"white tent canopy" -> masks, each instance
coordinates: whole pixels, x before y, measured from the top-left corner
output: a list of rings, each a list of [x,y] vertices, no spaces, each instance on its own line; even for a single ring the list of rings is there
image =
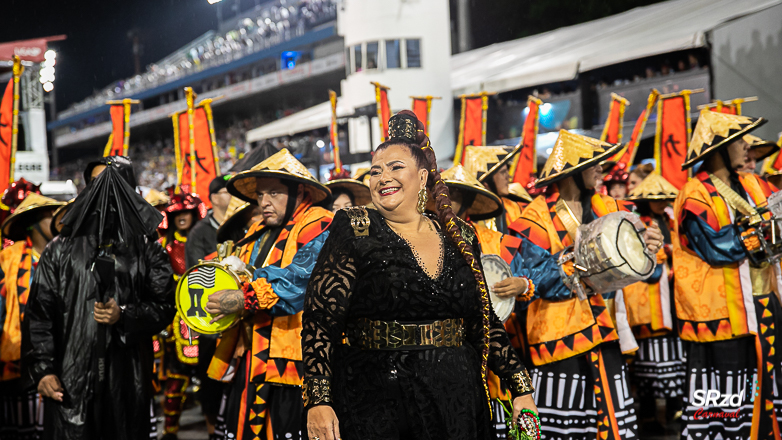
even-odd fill
[[[454,95],[479,92],[484,90],[502,92],[549,83],[576,79],[579,73],[635,59],[682,50],[703,47],[706,43],[706,34],[720,24],[779,4],[782,0],[673,0],[648,6],[636,8],[623,13],[592,21],[558,29],[538,35],[496,44],[451,56],[451,82]],[[328,126],[330,119],[329,103],[324,103],[247,132],[247,141],[251,142],[305,131]],[[338,107],[339,117],[350,115],[352,110]]]
[[[254,129],[247,132],[246,136],[247,142],[254,142],[267,139],[284,136],[290,136],[299,133],[324,127],[328,127],[331,122],[331,105],[328,101],[301,111]],[[339,100],[338,98],[337,113],[337,117],[346,117],[353,113],[352,109],[346,108],[339,105]]]
[[[452,78],[453,95],[479,92],[483,90],[502,92],[548,83],[575,79],[578,73],[639,58],[681,50],[705,46],[707,32],[724,22],[779,4],[780,0],[673,0],[645,7],[639,7],[623,13],[525,38],[492,45],[452,56]]]

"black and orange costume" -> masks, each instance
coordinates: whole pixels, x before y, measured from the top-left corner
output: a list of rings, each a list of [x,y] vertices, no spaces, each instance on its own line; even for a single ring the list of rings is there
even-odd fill
[[[681,407],[681,401],[685,391],[685,360],[684,346],[676,331],[675,314],[673,299],[672,243],[677,240],[674,221],[665,210],[661,215],[651,210],[650,203],[661,203],[666,205],[678,196],[678,190],[659,174],[654,173],[646,177],[626,198],[635,203],[642,221],[647,225],[654,223],[659,226],[664,240],[664,246],[657,254],[658,264],[654,274],[647,280],[627,286],[623,290],[628,320],[639,346],[632,364],[632,377],[640,402],[640,412],[643,418],[653,419],[656,412],[656,398],[666,398],[666,418],[670,419]]]
[[[528,285],[527,290],[515,298],[520,306],[533,295],[536,288],[549,292],[560,291],[560,295],[570,293],[561,280],[557,263],[551,254],[529,241],[526,237],[506,234],[487,228],[481,220],[495,218],[502,213],[501,199],[487,189],[461,165],[457,165],[441,173],[441,177],[449,190],[452,201],[459,200],[460,208],[456,214],[472,226],[478,242],[481,255],[490,254],[500,256],[510,267],[514,277],[526,278]],[[503,323],[513,346],[523,360],[527,355],[522,328],[526,312],[520,307],[519,313],[514,313]],[[511,397],[507,384],[502,384],[498,376],[489,371],[488,380],[490,398],[508,401]],[[505,422],[506,415],[499,403],[493,400],[495,424],[494,428],[503,433],[507,428]]]
[[[591,296],[583,300],[569,294],[538,289],[527,308],[525,335],[530,357],[534,366],[530,372],[536,391],[536,403],[540,412],[543,432],[551,432],[560,439],[580,439],[595,438],[618,440],[635,436],[637,431],[633,401],[628,391],[628,372],[621,357],[620,335],[609,307],[614,300],[614,292]],[[536,186],[547,187],[547,191],[527,206],[521,218],[511,225],[511,229],[556,256],[575,241],[576,226],[617,211],[627,209],[625,203],[584,188],[581,172],[596,165],[621,147],[562,130]],[[582,218],[576,219],[560,197],[557,181],[573,178],[581,191]],[[629,337],[628,346],[635,346],[628,326],[622,337]]]
[[[43,231],[39,224],[42,215],[46,214],[51,215],[62,203],[30,191],[23,185],[12,185],[11,192],[19,188],[18,195],[24,198],[15,208],[13,212],[3,223],[3,237],[13,241],[12,245],[0,251],[0,439],[37,439],[43,426],[38,423],[39,406],[40,400],[34,388],[26,387],[21,375],[20,363],[21,357],[22,324],[30,292],[31,281],[40,256],[34,248],[29,229],[37,228],[41,236],[51,238],[50,231]]]
[[[745,249],[753,246],[743,242],[741,230],[735,225],[742,217],[760,218],[755,208],[763,205],[776,188],[754,174],[737,173],[731,166],[728,146],[763,123],[763,119],[701,111],[683,167],[689,167],[701,160],[706,161],[697,174],[681,189],[674,206],[678,239],[674,241],[675,298],[679,336],[689,343],[687,358],[688,381],[691,392],[685,395],[682,438],[780,439],[779,417],[782,410],[778,381],[782,374],[779,357],[782,347],[778,330],[782,324],[779,296],[782,292],[779,263],[750,264]],[[698,402],[695,393],[718,389],[723,395],[739,395],[739,408],[721,409],[707,402]],[[713,155],[721,155],[723,166],[729,170],[729,183],[715,176]],[[719,413],[725,410],[736,413],[735,417],[703,419],[698,412]]]
[[[484,226],[492,230],[507,234],[509,225],[521,217],[522,211],[533,199],[520,184],[509,184],[508,195],[500,197],[492,177],[504,167],[508,167],[513,157],[520,151],[521,145],[515,147],[499,146],[467,146],[465,150],[464,163],[465,170],[478,180],[482,184],[488,186],[489,190],[500,198],[504,210],[495,217],[481,221]]]
[[[176,434],[179,429],[179,421],[186,398],[185,392],[195,374],[199,356],[197,335],[190,334],[190,330],[178,314],[163,336],[157,336],[153,342],[155,348],[159,347],[163,349],[162,367],[159,371],[159,378],[165,381],[163,388],[164,395],[163,408],[165,419],[164,434]],[[185,247],[187,240],[187,231],[178,231],[173,221],[177,215],[184,212],[192,212],[191,228],[200,220],[207,216],[207,208],[198,196],[188,193],[171,194],[169,203],[163,211],[165,216],[159,231],[161,235],[159,242],[166,250],[176,280],[187,271]]]
[[[227,387],[215,432],[231,439],[244,440],[274,438],[301,439],[303,405],[301,391],[303,375],[301,340],[301,321],[305,290],[315,263],[328,233],[333,213],[315,205],[330,198],[329,190],[313,178],[304,166],[291,155],[286,148],[249,170],[235,175],[227,184],[231,194],[249,203],[256,203],[256,177],[278,178],[290,188],[284,224],[279,227],[266,227],[263,221],[254,224],[239,244],[237,255],[242,261],[256,268],[252,283],[245,287],[245,316],[240,323],[223,333],[209,369],[209,377],[230,383]],[[304,189],[304,199],[296,205],[296,195],[300,184]]]

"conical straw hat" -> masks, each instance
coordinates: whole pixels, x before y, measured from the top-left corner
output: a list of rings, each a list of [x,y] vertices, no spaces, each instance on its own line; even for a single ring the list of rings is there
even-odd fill
[[[621,148],[621,144],[612,144],[589,137],[569,132],[565,130],[560,130],[558,138],[541,172],[541,176],[535,186],[539,188],[546,186],[573,175],[599,163],[610,157]]]
[[[687,151],[686,161],[682,165],[682,169],[686,169],[716,152],[734,141],[767,122],[764,118],[755,118],[744,116],[726,114],[702,109]]]
[[[634,188],[626,198],[626,200],[636,201],[651,200],[675,200],[678,194],[678,189],[659,174],[653,173],[645,178],[640,184]]]

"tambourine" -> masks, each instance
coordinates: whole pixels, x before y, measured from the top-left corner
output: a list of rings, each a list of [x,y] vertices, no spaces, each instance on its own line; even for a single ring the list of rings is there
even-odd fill
[[[493,293],[491,287],[495,284],[503,280],[513,276],[511,269],[507,262],[497,255],[493,254],[485,254],[481,256],[481,263],[483,267],[486,285],[489,289],[491,303],[496,315],[503,322],[507,320],[513,312],[515,304],[515,297],[501,298]]]
[[[229,257],[219,261],[201,262],[185,272],[178,282],[175,294],[176,307],[181,317],[190,328],[201,334],[217,334],[223,332],[237,323],[240,317],[238,313],[228,315],[213,323],[210,323],[215,316],[206,312],[206,306],[209,295],[222,290],[241,290],[242,285],[252,281],[252,274],[251,267],[245,267],[237,257]]]

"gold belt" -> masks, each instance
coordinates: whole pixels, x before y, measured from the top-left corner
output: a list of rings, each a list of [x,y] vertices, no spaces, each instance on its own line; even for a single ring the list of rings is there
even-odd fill
[[[392,350],[406,350],[461,346],[464,340],[463,319],[459,318],[449,319],[423,324],[406,324],[395,321],[383,321],[361,318],[356,321],[357,328],[347,331],[347,345],[355,346],[365,349]]]

